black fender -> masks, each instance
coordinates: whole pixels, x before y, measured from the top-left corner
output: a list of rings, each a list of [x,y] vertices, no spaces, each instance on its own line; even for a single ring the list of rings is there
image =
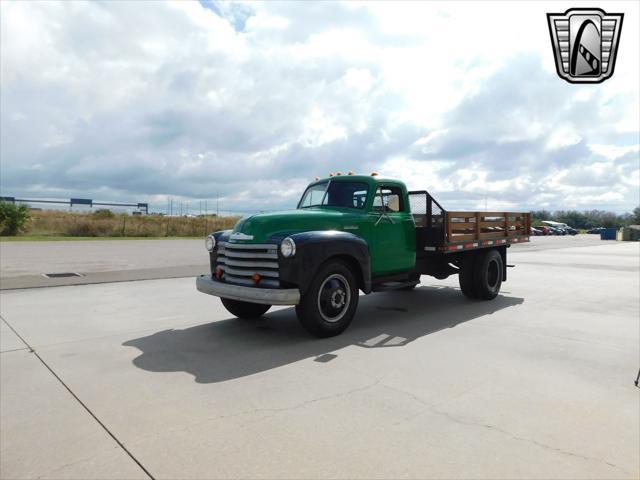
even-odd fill
[[[284,258],[279,251],[280,281],[297,286],[301,294],[305,293],[319,267],[330,258],[338,257],[342,259],[352,266],[359,283],[358,287],[365,293],[371,293],[371,269],[369,249],[367,243],[363,238],[348,232],[331,230],[327,231],[310,231],[290,235],[296,245],[296,252],[292,257]],[[278,243],[282,240],[279,236]]]
[[[507,282],[507,249],[510,245],[506,246],[502,246],[498,248],[498,250],[502,258],[503,266],[503,282]]]

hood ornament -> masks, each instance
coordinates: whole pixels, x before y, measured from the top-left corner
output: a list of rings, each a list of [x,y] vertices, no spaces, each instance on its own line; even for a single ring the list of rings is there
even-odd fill
[[[230,240],[237,240],[244,241],[253,240],[255,236],[241,233],[242,232],[235,232],[237,233],[232,233],[230,236]]]

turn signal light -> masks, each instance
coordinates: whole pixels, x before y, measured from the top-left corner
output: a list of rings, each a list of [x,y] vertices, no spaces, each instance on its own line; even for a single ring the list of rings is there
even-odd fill
[[[223,274],[223,269],[219,266],[217,266],[215,271],[215,275],[217,279],[221,279],[221,278]]]
[[[252,279],[254,283],[254,284],[258,285],[261,280],[261,275],[257,273],[255,273],[252,275]]]

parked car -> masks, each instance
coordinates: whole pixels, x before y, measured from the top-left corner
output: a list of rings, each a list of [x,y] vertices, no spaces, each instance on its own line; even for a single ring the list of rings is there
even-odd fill
[[[552,230],[552,234],[561,235],[577,235],[578,231],[569,226],[565,223],[546,220],[548,221],[541,221],[546,225]]]
[[[600,234],[603,229],[604,231],[604,227],[597,227],[590,229],[586,232],[589,234]]]
[[[530,227],[530,231],[531,235],[537,236],[541,236],[545,234],[541,231],[543,230],[536,227]]]
[[[536,229],[542,233],[539,234],[544,235],[551,235],[552,233],[548,226],[537,226]]]

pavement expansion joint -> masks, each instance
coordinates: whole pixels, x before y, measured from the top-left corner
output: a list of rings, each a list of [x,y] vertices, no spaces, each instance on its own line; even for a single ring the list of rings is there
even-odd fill
[[[43,365],[58,381],[71,395],[87,412],[132,460],[139,466],[150,479],[154,480],[155,478],[141,463],[126,447],[92,411],[73,391],[62,379],[44,360],[30,345],[13,327],[4,317],[0,316],[0,318],[17,337],[24,343],[31,353],[33,353]]]

